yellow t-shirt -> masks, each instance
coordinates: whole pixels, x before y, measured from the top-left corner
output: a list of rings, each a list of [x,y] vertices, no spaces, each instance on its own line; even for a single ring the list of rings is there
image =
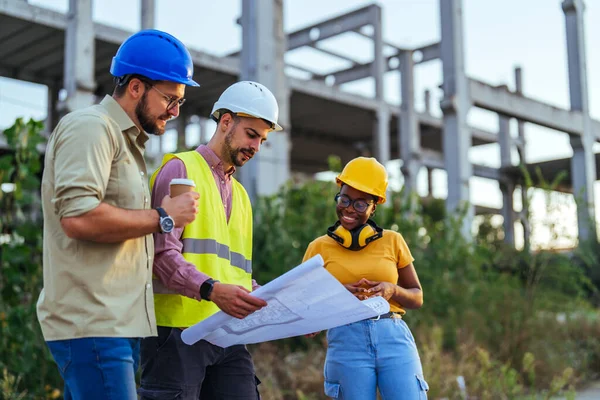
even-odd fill
[[[390,230],[384,230],[382,238],[374,241],[361,250],[357,251],[349,250],[343,247],[330,237],[326,235],[321,236],[310,243],[304,256],[303,262],[319,253],[323,257],[325,268],[339,281],[343,284],[354,283],[364,278],[374,281],[384,281],[397,284],[398,280],[398,270],[411,264],[414,260],[406,243],[401,234]],[[390,300],[390,310],[404,314],[405,310],[395,301]]]

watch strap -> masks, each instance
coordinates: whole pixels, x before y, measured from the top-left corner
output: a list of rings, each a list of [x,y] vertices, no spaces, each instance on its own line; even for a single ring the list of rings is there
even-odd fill
[[[168,215],[165,210],[161,207],[158,207],[154,209],[158,212],[160,218],[164,218],[168,217]]]
[[[205,282],[204,281],[200,287],[200,295],[201,299],[206,300],[210,300],[210,296],[213,290],[215,282],[216,283],[220,281],[209,278]]]

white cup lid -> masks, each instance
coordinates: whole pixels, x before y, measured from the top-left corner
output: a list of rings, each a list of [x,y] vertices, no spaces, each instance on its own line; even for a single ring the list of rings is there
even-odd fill
[[[170,185],[185,185],[194,187],[196,186],[193,180],[181,178],[175,178],[171,180]]]

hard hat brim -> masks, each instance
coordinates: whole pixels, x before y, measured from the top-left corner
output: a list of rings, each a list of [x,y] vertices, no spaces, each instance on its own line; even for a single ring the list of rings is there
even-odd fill
[[[355,189],[376,197],[378,198],[377,204],[382,204],[386,202],[386,193],[373,193],[373,190],[349,179],[343,180],[336,176],[336,182],[338,186],[342,186],[343,183]]]

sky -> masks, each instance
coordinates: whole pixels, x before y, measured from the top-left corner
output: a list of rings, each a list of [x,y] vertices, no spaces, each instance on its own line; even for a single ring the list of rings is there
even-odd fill
[[[565,21],[560,0],[463,0],[465,64],[468,76],[495,85],[505,84],[514,89],[514,67],[522,66],[524,95],[564,108],[569,108],[568,77],[566,54]],[[219,56],[239,50],[241,43],[241,27],[235,22],[241,14],[241,0],[221,0],[214,2],[203,0],[156,0],[156,28],[167,31],[180,39],[191,48]],[[385,40],[401,47],[414,48],[440,40],[439,0],[382,0],[376,3],[383,8],[383,32]],[[17,116],[44,118],[46,114],[46,89],[42,86],[0,78],[0,129],[9,126]],[[284,0],[284,26],[287,33],[373,3],[365,0]],[[590,111],[593,118],[600,120],[600,51],[600,25],[591,22],[600,20],[600,0],[586,0],[585,27],[588,72]],[[527,157],[530,162],[572,156],[568,135],[526,124]],[[140,29],[140,0],[94,0],[94,21],[132,31]],[[432,92],[432,113],[442,116],[438,106],[441,95],[441,62],[437,60],[418,65],[415,71],[416,105],[419,110],[424,110],[423,93],[426,88]],[[286,62],[311,68],[324,73],[346,67],[347,63],[310,49],[298,49],[286,54]],[[348,33],[323,42],[323,46],[368,62],[372,54],[372,43],[358,35]],[[500,191],[496,182],[472,177],[471,198],[475,203],[495,207],[501,207]],[[472,149],[469,156],[474,163],[499,167],[499,147],[493,144]],[[497,131],[497,115],[473,108],[469,114],[469,122],[474,126]],[[576,235],[574,206],[569,198],[559,198],[564,205],[559,207],[568,235]],[[386,97],[391,104],[399,104],[399,73],[391,72],[386,75]],[[373,81],[366,79],[344,85],[343,90],[367,96],[373,96]],[[32,4],[63,12],[68,9],[68,0],[28,0]],[[446,197],[445,173],[438,170],[434,176],[434,196]],[[538,209],[537,218],[545,219],[543,196],[539,193],[534,196],[533,208]],[[388,167],[396,188],[401,185],[398,163],[393,161]],[[174,134],[170,132],[165,139],[166,151],[172,150]],[[539,231],[537,236],[542,243],[547,239],[548,232]],[[420,192],[426,191],[425,175],[420,180]],[[600,186],[596,185],[596,203],[600,205]],[[197,138],[192,128],[191,140]]]

